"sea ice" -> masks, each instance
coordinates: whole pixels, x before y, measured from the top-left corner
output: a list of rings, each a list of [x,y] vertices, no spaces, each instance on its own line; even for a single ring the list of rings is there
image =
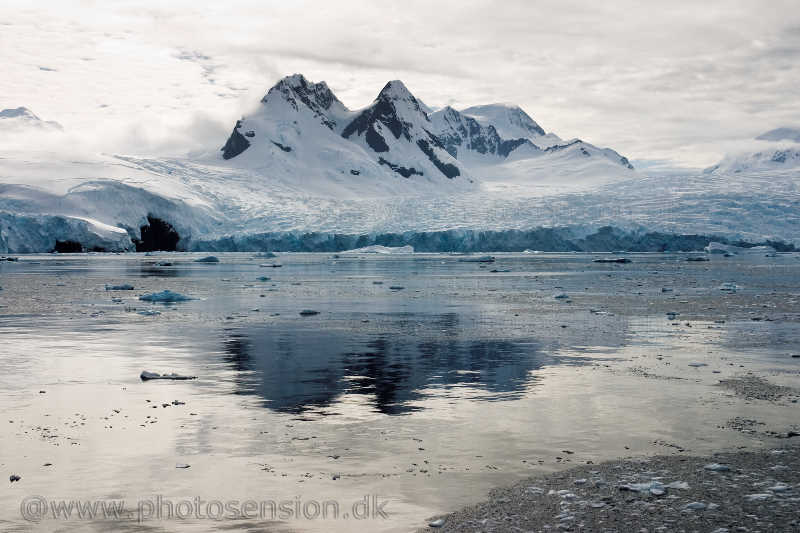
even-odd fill
[[[163,303],[181,302],[191,300],[192,298],[169,290],[165,290],[161,292],[146,294],[139,297],[140,301],[145,301]]]

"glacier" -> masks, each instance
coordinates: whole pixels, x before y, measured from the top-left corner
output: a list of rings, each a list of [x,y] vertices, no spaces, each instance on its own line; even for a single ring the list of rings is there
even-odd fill
[[[69,156],[37,146],[27,149],[0,148],[0,254],[60,251],[340,251],[371,247],[412,247],[416,251],[524,251],[701,250],[713,242],[736,246],[769,245],[783,252],[800,243],[800,153],[796,145],[779,145],[750,154],[729,157],[710,169],[662,175],[637,170],[617,151],[549,133],[520,108],[509,104],[494,104],[457,110],[447,106],[433,112],[397,80],[387,83],[373,103],[360,110],[348,110],[324,82],[313,83],[298,74],[279,81],[248,114],[236,120],[229,139],[204,152],[180,157],[155,157],[137,154],[77,154]],[[0,138],[7,133],[0,120]],[[58,129],[47,135],[64,135]]]

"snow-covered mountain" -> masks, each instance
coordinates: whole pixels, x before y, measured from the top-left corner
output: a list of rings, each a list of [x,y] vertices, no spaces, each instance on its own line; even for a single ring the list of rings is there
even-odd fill
[[[562,139],[553,133],[548,133],[517,105],[504,103],[473,106],[462,110],[463,114],[473,118],[485,126],[494,126],[499,135],[506,139],[527,138],[542,148],[560,143]]]
[[[361,110],[351,111],[342,104],[324,82],[314,83],[297,74],[280,80],[264,97],[258,108],[238,121],[222,150],[222,158],[238,168],[259,169],[265,176],[293,181],[308,181],[317,189],[326,183],[347,181],[357,185],[384,186],[387,193],[397,192],[398,181],[407,181],[413,185],[438,186],[453,181],[447,187],[453,190],[473,187],[474,183],[460,163],[446,152],[437,138],[430,133],[430,121],[416,99],[400,81],[389,81],[371,105]]]
[[[629,178],[632,167],[626,158],[609,149],[602,149],[579,140],[567,141],[543,129],[519,107],[503,104],[472,107],[460,112],[448,106],[435,112],[413,95],[401,81],[389,81],[371,105],[352,112],[338,99],[324,82],[312,83],[299,73],[279,81],[263,98],[258,108],[238,121],[222,149],[222,158],[238,168],[258,169],[273,179],[308,180],[317,189],[330,182],[360,184],[369,188],[386,187],[386,192],[398,193],[398,177],[403,178],[415,191],[421,185],[447,192],[471,187],[481,178],[511,181],[517,186],[538,185],[554,176],[564,185],[563,177],[573,172],[582,176],[595,176],[599,182]]]
[[[430,114],[429,118],[432,125],[432,130],[446,150],[451,156],[460,160],[467,160],[470,156],[480,158],[485,155],[484,163],[494,162],[498,159],[506,159],[513,151],[523,148],[518,153],[525,151],[528,155],[539,155],[540,149],[526,137],[503,139],[492,124],[484,126],[473,117],[463,114],[448,105],[442,109]]]
[[[0,132],[5,132],[9,130],[14,130],[36,128],[44,130],[50,130],[59,131],[63,129],[59,122],[42,120],[29,109],[25,107],[19,107],[0,110]]]

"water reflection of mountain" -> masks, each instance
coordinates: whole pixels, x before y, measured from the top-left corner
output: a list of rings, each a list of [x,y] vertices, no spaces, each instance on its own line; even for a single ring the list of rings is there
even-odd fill
[[[414,337],[396,333],[362,334],[340,331],[297,329],[280,329],[265,327],[228,331],[224,340],[225,360],[237,371],[236,384],[238,393],[259,395],[270,410],[297,412],[334,405],[341,394],[361,394],[371,396],[377,410],[386,414],[404,414],[421,408],[413,403],[429,395],[470,395],[486,400],[508,399],[521,396],[533,378],[529,372],[548,364],[563,362],[540,352],[535,341],[526,342],[491,339],[460,339],[456,316],[442,315],[430,324],[440,333]]]

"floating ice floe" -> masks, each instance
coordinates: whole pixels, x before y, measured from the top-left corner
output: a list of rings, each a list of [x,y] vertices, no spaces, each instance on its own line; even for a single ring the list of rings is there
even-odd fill
[[[164,290],[164,291],[155,293],[147,294],[140,296],[138,300],[145,301],[163,303],[167,303],[180,302],[192,300],[192,298],[169,290]]]
[[[117,291],[130,290],[134,290],[133,286],[129,284],[121,284],[119,285],[105,285],[105,290],[108,291]]]
[[[190,376],[182,375],[174,373],[166,374],[161,374],[153,372],[146,371],[142,371],[139,378],[143,381],[154,380],[191,380],[196,379],[196,376]]]
[[[199,258],[194,260],[194,262],[203,263],[220,263],[219,259],[215,256],[206,256],[208,257]]]
[[[728,465],[716,463],[705,464],[704,469],[712,471],[730,471],[730,467]]]

